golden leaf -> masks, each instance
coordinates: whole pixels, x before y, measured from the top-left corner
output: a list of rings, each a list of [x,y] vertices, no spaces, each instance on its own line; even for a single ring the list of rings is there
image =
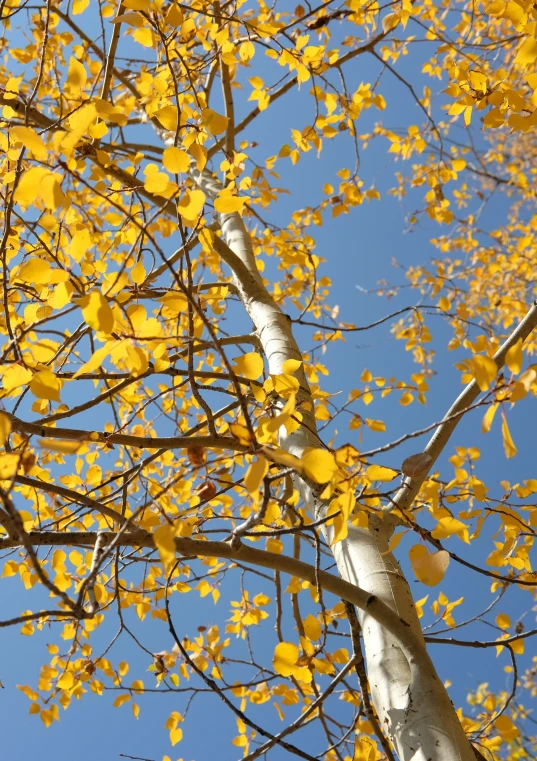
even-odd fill
[[[169,147],[164,150],[163,157],[163,163],[165,168],[172,173],[184,173],[188,172],[190,164],[190,157],[186,152],[176,147]]]
[[[73,88],[81,91],[85,86],[87,79],[87,73],[83,64],[71,56],[70,58],[67,79],[69,85]]]
[[[398,472],[387,467],[379,465],[372,465],[367,468],[367,476],[370,481],[380,481],[387,482],[393,480],[398,474]]]
[[[409,549],[409,556],[411,564],[415,574],[419,581],[428,586],[435,586],[441,582],[444,576],[449,564],[450,557],[448,552],[444,550],[439,551],[435,553],[429,553],[426,547],[422,545],[415,545]]]
[[[514,457],[517,453],[517,449],[513,441],[510,433],[505,415],[502,415],[502,432],[503,442],[505,454],[508,459]]]
[[[273,661],[273,666],[275,671],[282,676],[290,676],[295,673],[297,666],[296,667],[299,655],[298,648],[293,643],[285,642],[280,642],[275,649]]]
[[[249,352],[235,359],[233,369],[237,374],[246,378],[249,380],[257,380],[262,374],[264,367],[263,359],[257,352]]]
[[[11,418],[3,412],[0,412],[0,446],[3,446],[7,440],[10,434],[12,429],[12,425]]]
[[[253,495],[256,494],[262,482],[268,471],[269,465],[265,457],[260,455],[250,465],[244,477],[243,482],[245,487],[249,493]]]
[[[113,312],[106,298],[98,291],[94,290],[88,295],[81,298],[78,302],[81,308],[84,319],[89,326],[94,329],[109,334],[112,332],[115,320]]]
[[[301,458],[301,463],[306,476],[317,483],[321,484],[329,481],[337,470],[338,467],[333,454],[325,449],[315,448],[307,448]]]
[[[42,139],[32,128],[23,126],[16,126],[11,128],[9,134],[11,140],[22,143],[25,148],[31,151],[34,157],[39,160],[45,158],[47,151],[45,144]]]
[[[481,391],[486,391],[496,376],[498,371],[497,363],[492,358],[485,355],[476,355],[470,360],[471,370],[474,377]]]
[[[523,363],[522,339],[519,339],[506,353],[505,363],[512,373],[517,374],[521,371]]]
[[[43,370],[34,374],[30,383],[30,389],[37,398],[60,402],[60,396],[61,382],[51,370]]]

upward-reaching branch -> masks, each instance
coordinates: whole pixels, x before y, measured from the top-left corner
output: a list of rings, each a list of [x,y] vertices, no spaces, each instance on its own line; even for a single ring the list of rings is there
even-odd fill
[[[464,411],[468,409],[479,395],[480,389],[475,379],[468,384],[448,410],[444,418],[445,422],[441,423],[433,434],[424,451],[427,456],[427,470],[420,472],[419,478],[406,477],[401,487],[386,511],[390,512],[396,508],[406,510],[410,508],[430,470],[442,452],[463,415]],[[493,356],[498,371],[503,367],[508,350],[520,340],[524,341],[531,333],[537,325],[537,301],[535,301],[521,322]]]

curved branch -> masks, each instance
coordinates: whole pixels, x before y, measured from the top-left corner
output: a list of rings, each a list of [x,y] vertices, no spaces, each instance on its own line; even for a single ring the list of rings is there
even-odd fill
[[[480,389],[475,379],[468,384],[448,410],[444,418],[444,422],[438,427],[423,451],[430,459],[428,469],[415,478],[406,477],[401,487],[385,511],[390,512],[397,508],[403,511],[410,508],[429,472],[448,442],[461,416],[472,404],[480,393]],[[520,340],[524,341],[537,325],[537,301],[535,301],[525,317],[494,355],[493,358],[499,371],[504,364],[508,350]]]
[[[367,613],[392,634],[410,658],[418,657],[421,652],[421,644],[405,621],[393,611],[380,599],[357,586],[323,570],[295,558],[258,549],[248,545],[242,544],[236,549],[226,542],[210,541],[180,537],[175,537],[176,552],[186,556],[211,557],[224,558],[283,572],[307,581],[313,586],[319,585],[323,590],[351,603]],[[112,531],[90,532],[51,532],[30,531],[26,532],[27,541],[35,546],[95,546],[98,533],[108,547],[113,542],[115,547],[155,548],[153,535],[143,529],[131,532],[123,532],[121,536]],[[20,545],[20,540],[10,538],[0,539],[0,552]]]

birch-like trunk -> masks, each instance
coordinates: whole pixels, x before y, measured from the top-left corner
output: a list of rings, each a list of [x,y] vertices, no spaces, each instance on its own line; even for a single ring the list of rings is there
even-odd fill
[[[373,702],[383,730],[390,738],[401,761],[475,761],[475,756],[443,684],[439,678],[429,657],[408,584],[388,546],[395,523],[389,515],[371,518],[368,530],[350,525],[347,538],[331,547],[342,579],[359,586],[382,600],[401,618],[401,627],[414,633],[420,645],[419,651],[409,655],[396,636],[390,634],[366,613],[359,611],[363,633],[368,674]],[[230,267],[243,304],[254,324],[268,363],[269,372],[274,375],[281,374],[283,361],[302,358],[291,329],[291,324],[267,291],[257,270],[250,237],[239,214],[219,215],[224,247],[216,240],[215,248]],[[299,458],[306,447],[318,447],[314,414],[304,413],[304,425],[290,435],[282,431],[281,446]],[[326,507],[305,483],[301,482],[299,486],[304,502],[316,519],[322,517]],[[204,172],[197,180],[206,194],[214,199],[221,187],[208,173]],[[305,374],[301,370],[297,373],[301,386],[297,401],[312,400]],[[333,529],[327,526],[324,536],[330,544]]]

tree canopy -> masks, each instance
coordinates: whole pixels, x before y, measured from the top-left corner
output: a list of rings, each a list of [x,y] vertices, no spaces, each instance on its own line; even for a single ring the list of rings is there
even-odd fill
[[[0,62],[1,256],[0,568],[6,605],[0,624],[32,637],[44,660],[32,683],[15,685],[29,700],[29,722],[69,722],[69,705],[94,695],[143,722],[146,702],[159,700],[161,723],[150,732],[165,735],[168,751],[150,758],[169,761],[200,734],[191,706],[214,712],[224,758],[300,758],[338,761],[483,759],[515,761],[537,757],[535,718],[537,658],[531,656],[537,578],[530,562],[537,526],[537,476],[516,480],[512,416],[533,414],[537,384],[536,346],[537,8],[530,0],[354,1],[320,3],[110,0],[2,0],[4,55]],[[346,257],[375,258],[379,251],[333,253],[343,221],[394,198],[407,210],[404,229],[417,240],[415,257],[376,284],[374,316],[358,326],[349,304],[337,304],[330,293],[335,266],[344,271]],[[452,702],[434,667],[463,648],[487,651],[491,683],[459,684]],[[480,468],[481,446],[455,446],[449,438],[466,415],[487,446],[500,437],[504,454],[495,471]],[[392,341],[375,346],[389,375],[360,363],[357,335],[374,343],[379,330]],[[466,616],[457,612],[469,588],[485,581],[488,596]],[[449,368],[443,407],[414,422]],[[355,377],[330,363],[342,344],[362,368]],[[408,428],[394,437],[387,422],[400,412]],[[337,144],[337,166],[314,169]],[[369,159],[384,167],[384,179],[377,183]],[[445,586],[455,572],[457,595]],[[503,688],[492,671],[509,677]]]

